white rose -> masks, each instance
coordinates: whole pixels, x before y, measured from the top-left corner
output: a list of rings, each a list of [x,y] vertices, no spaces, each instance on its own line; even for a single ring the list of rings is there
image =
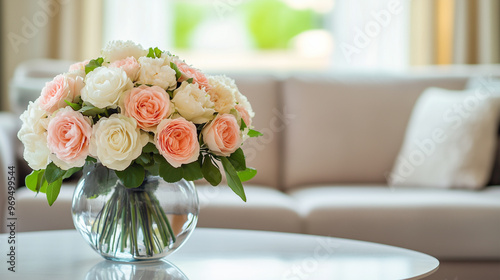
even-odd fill
[[[182,116],[187,120],[197,124],[205,123],[213,119],[215,111],[214,108],[214,103],[210,100],[210,96],[203,90],[199,88],[196,84],[190,84],[187,82],[183,82],[179,88],[174,91],[174,97],[172,100],[178,113]]]
[[[225,76],[210,76],[209,79],[210,88],[209,93],[212,102],[214,102],[216,111],[222,114],[231,112],[229,111],[234,108],[236,104],[236,100],[235,95],[238,90],[231,79]],[[231,81],[234,86],[231,85]]]
[[[102,49],[101,53],[104,59],[104,61],[112,63],[112,62],[130,57],[134,57],[137,59],[142,56],[146,56],[148,52],[139,44],[135,44],[134,42],[130,41],[111,41]]]
[[[120,114],[114,114],[107,118],[102,118],[93,126],[92,135],[90,142],[90,154],[100,160],[103,165],[111,169],[121,171],[127,168],[133,160],[140,156],[142,149],[149,141],[149,137],[147,133],[141,133],[135,120]]]
[[[74,98],[81,95],[81,90],[85,85],[84,81],[85,77],[85,71],[83,70],[75,70],[64,74],[68,79],[69,80],[70,90],[71,91]]]
[[[88,102],[99,108],[104,108],[110,106],[116,106],[120,97],[121,97],[122,93],[133,88],[133,83],[128,77],[125,71],[119,68],[98,67],[91,72],[86,77],[86,83],[81,92],[81,97],[83,101]]]
[[[46,130],[48,123],[48,119],[45,111],[40,108],[37,103],[30,102],[27,109],[20,117],[23,123],[21,128],[17,135],[24,146],[24,153],[23,155],[29,166],[34,170],[45,169],[50,162],[50,157],[49,159],[50,152],[47,143],[47,134]]]
[[[139,71],[139,76],[137,82],[141,84],[148,84],[155,85],[167,90],[173,90],[177,85],[176,72],[170,66],[170,60],[163,58],[158,58],[140,57],[138,60],[141,67]]]

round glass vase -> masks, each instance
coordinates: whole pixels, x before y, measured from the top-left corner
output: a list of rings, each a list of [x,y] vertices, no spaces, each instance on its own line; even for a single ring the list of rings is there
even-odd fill
[[[125,262],[138,261],[148,261],[160,259],[176,251],[188,238],[196,226],[199,209],[198,197],[194,184],[183,179],[175,183],[168,183],[158,176],[147,175],[139,188],[126,188],[121,182],[113,171],[97,163],[89,168],[85,168],[83,176],[78,183],[73,196],[72,205],[72,216],[75,227],[92,248],[106,259]]]

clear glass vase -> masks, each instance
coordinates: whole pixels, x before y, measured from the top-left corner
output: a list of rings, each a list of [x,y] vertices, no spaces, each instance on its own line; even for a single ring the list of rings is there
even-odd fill
[[[118,261],[135,261],[156,260],[164,257],[174,252],[186,241],[196,226],[199,209],[199,203],[197,193],[193,183],[183,179],[175,183],[168,183],[160,177],[147,175],[140,187],[131,189],[124,186],[113,171],[100,164],[96,164],[86,169],[75,190],[72,203],[72,215],[75,227],[94,250],[101,254],[106,259]]]

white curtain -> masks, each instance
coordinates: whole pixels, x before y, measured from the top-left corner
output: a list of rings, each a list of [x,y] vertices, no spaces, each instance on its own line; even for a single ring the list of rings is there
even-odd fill
[[[173,29],[172,25],[173,21],[172,14],[172,1],[168,0],[104,0],[104,28],[103,41],[106,42],[113,40],[131,40],[142,45],[144,48],[153,47],[158,47],[163,50],[172,48]]]
[[[341,69],[359,69],[363,70],[376,69],[397,70],[409,66],[408,34],[409,24],[409,6],[407,0],[337,0],[331,18],[331,28],[334,38],[334,55],[331,67]]]

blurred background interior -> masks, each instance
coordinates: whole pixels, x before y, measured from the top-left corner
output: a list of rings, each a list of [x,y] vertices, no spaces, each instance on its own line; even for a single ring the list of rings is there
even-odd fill
[[[496,165],[485,172],[492,174],[490,183],[475,190],[418,188],[407,192],[388,188],[386,180],[401,147],[413,106],[422,92],[429,86],[460,90],[471,86],[470,78],[479,74],[500,77],[500,0],[1,0],[1,35],[0,110],[14,112],[0,122],[9,129],[12,146],[20,145],[14,137],[18,127],[9,125],[39,93],[45,82],[66,69],[71,62],[98,57],[101,48],[110,40],[132,40],[147,48],[156,46],[184,58],[187,63],[210,73],[225,73],[236,79],[241,91],[249,97],[257,114],[255,125],[266,135],[252,145],[259,154],[252,163],[260,172],[246,191],[250,198],[247,204],[233,202],[233,194],[212,196],[200,215],[199,226],[241,228],[308,233],[364,240],[405,247],[433,255],[441,260],[441,270],[432,279],[497,279],[500,274],[500,186],[500,151],[493,146],[488,154],[495,153]],[[55,205],[49,209],[44,198],[25,190],[17,192],[19,231],[73,228],[70,211],[72,188],[68,187]],[[19,181],[23,183],[22,160],[19,152],[9,160],[17,160]],[[287,123],[285,108],[300,116],[301,121]],[[310,147],[317,152],[301,154],[303,143],[321,143]],[[1,158],[15,150],[4,147]],[[304,92],[316,98],[317,104],[305,97]],[[438,159],[438,164],[450,162],[449,157]],[[50,59],[37,64],[32,62],[37,59]],[[426,77],[407,75],[420,72]],[[280,126],[272,130],[277,120]]]
[[[207,71],[260,71],[286,73],[295,71],[366,70],[400,71],[412,67],[425,65],[476,64],[500,63],[500,0],[399,0],[395,1],[375,0],[154,0],[2,0],[2,28],[1,109],[8,110],[8,86],[17,65],[24,61],[37,58],[48,58],[78,61],[99,55],[99,51],[109,40],[124,39],[141,43],[144,47],[157,46],[185,58],[187,62]]]

